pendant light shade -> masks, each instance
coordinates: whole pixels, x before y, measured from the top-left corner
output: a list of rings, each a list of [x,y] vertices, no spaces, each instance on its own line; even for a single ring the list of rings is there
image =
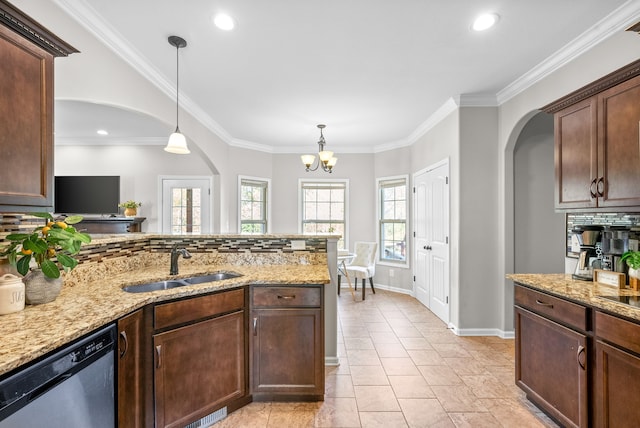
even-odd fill
[[[170,36],[168,39],[169,44],[176,48],[176,130],[170,135],[168,143],[164,150],[171,153],[178,154],[189,154],[190,150],[188,148],[185,136],[180,131],[178,122],[179,104],[179,49],[186,47],[187,43],[183,38],[176,36]]]

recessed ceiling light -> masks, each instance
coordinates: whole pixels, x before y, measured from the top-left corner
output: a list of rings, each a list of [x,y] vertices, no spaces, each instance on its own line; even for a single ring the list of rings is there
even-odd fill
[[[226,14],[220,13],[215,15],[214,15],[212,19],[214,24],[220,29],[225,31],[229,31],[235,28],[235,23],[232,17]]]
[[[483,31],[488,29],[495,25],[495,23],[499,20],[499,16],[494,13],[488,13],[480,15],[476,18],[472,26],[473,30],[478,31]]]
[[[107,131],[103,129],[100,129],[95,132],[100,135],[105,136],[109,134],[108,131]]]

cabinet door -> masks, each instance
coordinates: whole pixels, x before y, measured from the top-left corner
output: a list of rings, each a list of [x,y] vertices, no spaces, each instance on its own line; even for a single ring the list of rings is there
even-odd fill
[[[183,427],[221,408],[229,401],[243,396],[245,392],[244,311],[234,313],[155,335],[153,341],[155,356],[155,393],[156,427]]]
[[[595,426],[616,428],[637,427],[640,420],[640,381],[640,358],[597,340],[596,345],[596,365],[597,369],[596,378],[596,422]]]
[[[599,206],[607,207],[614,206],[640,206],[640,75],[603,92],[598,95],[598,130],[600,175],[603,179],[603,183],[598,185],[603,195],[598,202]]]
[[[556,179],[555,194],[556,208],[561,209],[591,207],[597,207],[597,183],[598,173],[597,169],[596,110],[595,98],[589,98],[556,113],[554,117],[555,147],[555,175]]]
[[[117,321],[118,322],[118,378],[117,382],[118,410],[118,427],[144,427],[144,412],[145,408],[144,401],[144,365],[145,359],[142,351],[144,342],[144,325],[143,310],[141,309]]]
[[[550,414],[565,426],[580,427],[588,427],[588,365],[586,348],[587,344],[586,336],[516,306],[515,313],[516,343],[516,384],[527,393],[527,397]]]
[[[260,394],[265,393],[263,398],[268,399],[277,396],[304,399],[322,399],[324,392],[324,357],[322,316],[320,309],[257,309],[252,312],[252,352],[253,364],[252,381],[254,398],[261,399]]]
[[[15,33],[9,29],[0,25],[0,98],[0,203],[1,211],[16,212],[25,212],[34,210],[53,209],[52,191],[53,187],[53,56]]]

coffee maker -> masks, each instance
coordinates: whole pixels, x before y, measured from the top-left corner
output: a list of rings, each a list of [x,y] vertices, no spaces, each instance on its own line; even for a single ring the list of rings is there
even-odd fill
[[[582,225],[573,227],[572,232],[577,239],[580,247],[578,262],[574,273],[572,276],[573,279],[589,281],[593,281],[593,270],[598,269],[602,267],[602,254],[600,238],[604,227],[595,225]]]
[[[629,250],[629,243],[630,229],[626,227],[608,226],[603,229],[601,238],[602,258],[602,269],[620,272],[625,272],[625,264],[620,260],[622,255]]]

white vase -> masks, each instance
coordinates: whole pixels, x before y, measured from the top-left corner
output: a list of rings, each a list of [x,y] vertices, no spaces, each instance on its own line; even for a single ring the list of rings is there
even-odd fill
[[[48,303],[54,301],[60,293],[62,285],[62,278],[50,278],[45,276],[41,269],[33,269],[22,278],[25,285],[25,303],[34,305]]]
[[[630,267],[628,273],[629,277],[640,278],[640,269],[634,269]]]

